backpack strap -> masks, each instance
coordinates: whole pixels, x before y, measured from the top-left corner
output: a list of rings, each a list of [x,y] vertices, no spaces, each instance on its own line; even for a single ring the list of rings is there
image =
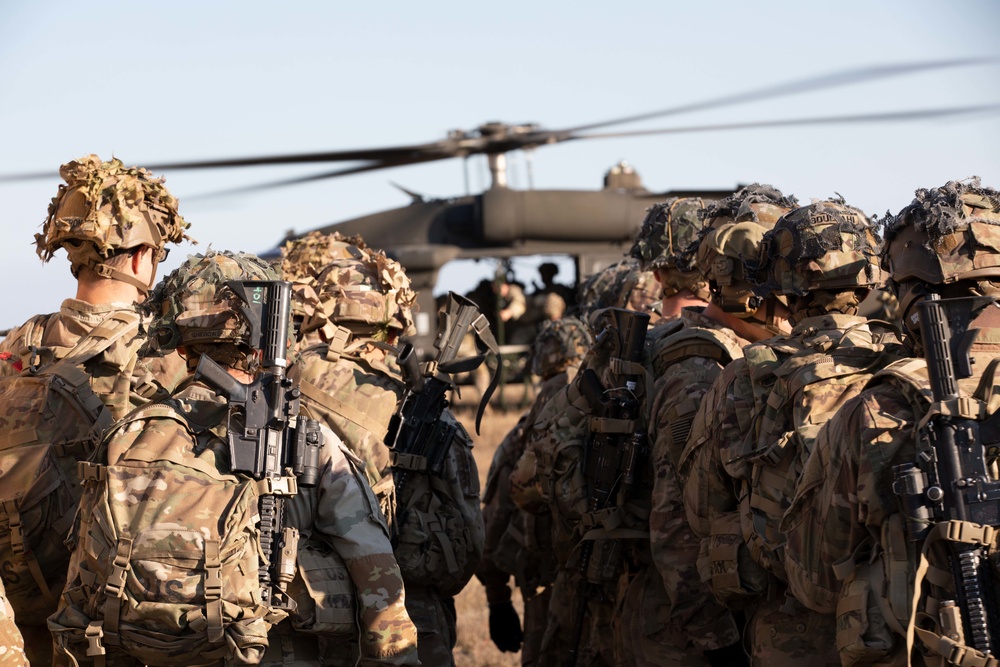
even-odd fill
[[[380,438],[384,438],[387,431],[387,424],[382,424],[368,418],[367,414],[351,405],[326,392],[307,380],[300,380],[299,388],[304,396],[328,410],[343,417]]]

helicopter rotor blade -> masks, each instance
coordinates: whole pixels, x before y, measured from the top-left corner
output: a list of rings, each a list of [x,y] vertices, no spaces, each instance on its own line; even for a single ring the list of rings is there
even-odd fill
[[[574,135],[571,140],[618,138],[668,134],[675,134],[784,127],[871,123],[909,121],[962,116],[980,113],[993,113],[1000,112],[1000,103],[973,106],[878,113],[793,119],[785,119],[679,127]]]
[[[265,182],[234,188],[186,196],[185,201],[209,199],[240,194],[254,193],[260,191],[330,179],[366,172],[393,168],[428,162],[450,159],[450,154],[441,156],[425,156],[419,159],[397,160],[386,160],[364,164],[353,167],[292,178]]]
[[[567,128],[560,132],[573,134],[589,130],[650,119],[742,104],[752,102],[859,84],[872,81],[926,71],[1000,63],[998,58],[984,57],[913,63],[906,63],[860,68],[813,77],[720,97],[661,110]]]

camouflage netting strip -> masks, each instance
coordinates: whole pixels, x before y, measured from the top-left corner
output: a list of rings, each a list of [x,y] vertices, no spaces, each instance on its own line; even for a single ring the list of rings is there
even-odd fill
[[[317,277],[328,264],[337,259],[361,258],[368,246],[360,235],[347,236],[337,232],[327,234],[319,231],[313,231],[299,238],[286,241],[281,248],[281,272],[285,279],[291,281],[303,281]]]
[[[744,260],[745,269],[762,294],[772,291],[781,294],[805,295],[816,289],[851,289],[881,285],[884,279],[877,260],[881,251],[881,239],[863,211],[847,205],[840,196],[824,201],[820,201],[798,208],[782,217],[764,236],[760,261]]]
[[[918,189],[911,204],[904,208],[896,215],[888,213],[879,221],[884,228],[885,242],[883,247],[887,248],[901,229],[911,225],[924,232],[927,239],[927,249],[933,251],[938,250],[930,243],[937,243],[954,232],[967,228],[970,223],[977,222],[993,225],[1000,225],[1000,194],[991,188],[983,187],[979,177],[974,176],[964,181],[950,181],[943,186],[932,189]]]
[[[42,233],[35,235],[36,251],[42,261],[47,262],[60,247],[69,242],[84,242],[93,246],[99,257],[106,258],[122,247],[133,227],[150,223],[154,225],[161,239],[160,247],[167,242],[179,243],[183,240],[194,241],[183,232],[190,226],[177,211],[177,201],[164,186],[164,179],[155,177],[147,170],[136,167],[127,167],[117,158],[103,163],[97,155],[89,155],[62,165],[59,173],[65,181],[50,204]]]
[[[730,218],[735,221],[747,221],[760,222],[760,211],[762,207],[772,206],[787,210],[798,207],[798,200],[793,196],[786,196],[779,190],[770,185],[755,183],[742,188],[732,195],[710,205],[699,212],[700,219],[707,221],[717,218]]]

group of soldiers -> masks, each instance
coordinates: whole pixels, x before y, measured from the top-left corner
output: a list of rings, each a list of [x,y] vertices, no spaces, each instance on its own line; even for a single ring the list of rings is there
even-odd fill
[[[443,304],[443,322],[461,321],[478,343],[470,358],[411,365],[414,293],[401,265],[356,237],[313,233],[284,245],[280,264],[229,251],[195,254],[158,283],[157,266],[189,228],[162,181],[144,170],[88,156],[69,163],[36,243],[43,261],[65,249],[79,289],[56,313],[35,316],[0,342],[0,635],[0,664],[187,665],[451,665],[457,636],[454,597],[475,574],[487,589],[491,638],[501,651],[520,651],[523,665],[996,665],[997,470],[1000,309],[1000,194],[974,179],[923,190],[897,214],[876,222],[838,197],[803,205],[769,185],[751,185],[718,202],[673,198],[650,208],[628,257],[587,280],[570,315],[544,319],[533,342],[532,372],[541,382],[535,402],[498,447],[481,497],[470,435],[448,407],[423,415],[420,450],[397,447],[415,394],[450,383],[449,370],[472,371],[496,345],[484,316],[472,317],[457,300]],[[927,329],[929,306],[945,304],[945,324]],[[961,461],[949,465],[941,441],[961,444]],[[511,576],[523,599],[523,625],[512,601]],[[259,441],[259,460],[234,447]],[[938,385],[951,366],[955,380],[943,396]],[[950,365],[927,364],[944,348]],[[284,303],[262,320],[260,305]]]
[[[772,187],[754,184],[718,202],[675,198],[650,208],[628,258],[591,278],[581,292],[581,310],[540,333],[542,388],[535,403],[502,443],[491,466],[484,495],[487,542],[478,575],[488,591],[491,636],[502,651],[521,647],[524,665],[996,665],[1000,647],[998,593],[996,438],[990,417],[996,413],[1000,279],[1000,194],[975,178],[917,191],[913,202],[879,222],[838,197],[803,205]],[[510,576],[524,598],[523,629],[511,603]],[[928,305],[943,308],[935,326],[923,323]],[[940,376],[954,379],[942,394]]]

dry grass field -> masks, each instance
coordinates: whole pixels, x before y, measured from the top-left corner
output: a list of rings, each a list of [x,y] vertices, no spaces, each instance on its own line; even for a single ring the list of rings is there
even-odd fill
[[[457,643],[454,653],[457,667],[514,667],[520,665],[520,654],[500,653],[489,638],[488,615],[485,592],[478,580],[474,578],[456,599],[457,627]],[[516,423],[520,415],[517,411],[504,412],[492,410],[483,417],[482,433],[478,435],[474,432],[475,414],[470,410],[460,410],[457,414],[475,440],[474,453],[479,470],[481,484],[485,486],[486,475],[497,446]],[[520,615],[522,613],[520,595],[515,590],[514,603]]]

